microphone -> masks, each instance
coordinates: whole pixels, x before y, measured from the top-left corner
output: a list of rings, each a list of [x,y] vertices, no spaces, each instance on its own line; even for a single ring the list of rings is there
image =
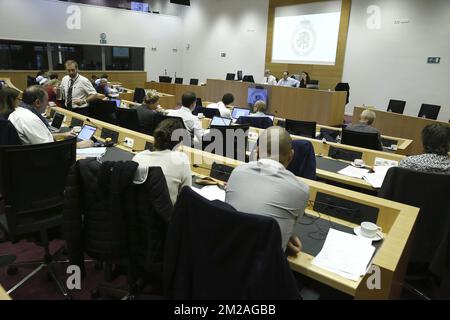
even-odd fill
[[[165,71],[165,76],[167,76],[167,69],[165,69],[165,70],[164,73]]]

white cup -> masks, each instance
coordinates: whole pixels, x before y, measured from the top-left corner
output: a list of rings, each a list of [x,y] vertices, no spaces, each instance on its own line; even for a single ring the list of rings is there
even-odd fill
[[[365,165],[365,161],[361,159],[355,159],[354,162],[353,162],[356,167],[364,167]]]
[[[363,222],[361,225],[361,235],[370,238],[372,238],[376,236],[377,232],[382,230],[381,227],[380,227],[373,223],[369,222]]]
[[[200,119],[204,118],[204,114],[202,113],[198,113],[198,118]]]
[[[81,126],[75,126],[74,128],[73,126],[73,131],[77,134],[81,132],[82,128]]]

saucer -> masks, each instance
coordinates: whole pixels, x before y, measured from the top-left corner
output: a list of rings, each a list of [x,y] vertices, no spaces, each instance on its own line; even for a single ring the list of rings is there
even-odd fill
[[[373,237],[372,238],[361,235],[361,228],[360,226],[353,228],[354,233],[359,236],[370,239],[373,241],[379,241],[383,239],[384,237],[381,232],[377,232],[377,234]]]
[[[358,165],[353,162],[350,164],[354,167],[359,168],[365,168],[365,164],[361,165]]]

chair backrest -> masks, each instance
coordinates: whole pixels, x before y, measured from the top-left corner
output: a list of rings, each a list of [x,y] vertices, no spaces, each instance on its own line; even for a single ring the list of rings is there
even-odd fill
[[[399,100],[395,100],[391,99],[388,106],[387,111],[390,112],[401,114],[403,114],[406,105],[406,101]]]
[[[235,74],[233,73],[227,73],[226,78],[226,80],[233,80],[234,82],[235,78]]]
[[[159,76],[159,82],[162,83],[170,83],[172,82],[172,78],[168,76]]]
[[[240,70],[238,71],[237,72],[237,80],[239,81],[243,80],[243,72],[244,71]]]
[[[344,83],[340,82],[342,83],[338,83],[335,88],[335,91],[346,91],[347,93],[346,103],[348,104],[349,103],[350,91],[350,87],[348,83]]]
[[[134,92],[133,101],[133,102],[140,103],[142,104],[145,96],[146,95],[145,90],[146,89],[140,88],[135,88]]]
[[[208,201],[190,188],[184,187],[179,196],[169,228],[165,247],[164,266],[164,292],[167,299],[185,300],[208,299],[260,300],[295,299],[300,298],[294,278],[281,247],[281,233],[276,221],[272,218],[260,215],[240,213],[225,203],[218,201]]]
[[[182,118],[180,117],[170,116],[159,113],[156,113],[154,119],[154,124],[153,129],[155,130],[161,122],[167,119],[174,119],[180,122],[180,125],[184,128],[182,129],[186,129],[186,126]],[[153,135],[153,132],[150,134]]]
[[[341,143],[344,144],[358,147],[375,150],[380,150],[380,145],[379,134],[374,132],[374,133],[361,132],[350,130],[344,128],[342,131]]]
[[[199,79],[191,78],[190,81],[190,85],[198,85],[199,81]]]
[[[428,119],[437,120],[441,107],[442,106],[427,104],[422,104],[418,117],[424,117]]]
[[[116,108],[115,113],[116,111],[117,122],[119,126],[131,130],[140,132],[141,130],[138,117],[137,110],[133,109],[120,108]]]
[[[245,162],[247,158],[248,142],[248,137],[249,125],[234,125],[232,126],[211,126],[210,131],[203,136],[202,143],[202,150],[237,160]],[[219,134],[221,139],[217,141]],[[221,140],[222,144],[218,143]]]
[[[442,246],[450,245],[450,243],[444,244],[448,240],[445,236],[450,234],[450,199],[448,196],[448,190],[450,190],[450,175],[436,174],[427,173],[396,167],[389,169],[379,193],[379,197],[420,208],[420,212],[415,225],[415,232],[413,238],[410,259],[411,262],[426,262],[430,263],[440,255],[438,248]],[[446,251],[447,257],[450,255],[450,251]],[[443,255],[439,258],[447,259]]]
[[[272,126],[273,126],[273,122],[271,118],[267,117],[246,117],[242,116],[237,119],[236,123],[239,124],[247,124],[251,127],[259,128],[262,129],[266,129]]]
[[[316,161],[314,148],[311,142],[307,140],[294,140],[292,143],[292,147],[294,151],[294,157],[289,165],[287,169],[295,175],[301,177],[312,180],[316,180]]]
[[[0,118],[0,146],[5,145],[20,145],[22,144],[17,132],[17,131],[11,122],[7,120],[3,119]]]
[[[0,192],[4,198],[9,237],[13,241],[17,241],[23,235],[43,231],[61,224],[65,185],[69,168],[75,163],[76,153],[76,138],[53,143],[17,146],[0,146]]]
[[[117,106],[115,102],[116,101],[95,100],[90,103],[90,107],[89,116],[95,119],[109,123],[113,124],[117,124],[116,113]]]
[[[220,117],[220,113],[219,109],[196,106],[192,113],[194,115],[198,115],[199,113],[203,113],[204,116],[211,119],[215,117],[215,116]]]
[[[306,88],[313,89],[319,89],[319,80],[310,80],[308,84],[307,82]]]
[[[175,84],[183,84],[183,78],[177,78],[179,77],[175,78]]]
[[[243,78],[243,82],[255,83],[254,77],[251,75],[245,75]]]
[[[287,131],[291,134],[296,135],[312,138],[315,138],[316,134],[316,122],[302,121],[301,121],[286,119],[285,123],[285,127]]]

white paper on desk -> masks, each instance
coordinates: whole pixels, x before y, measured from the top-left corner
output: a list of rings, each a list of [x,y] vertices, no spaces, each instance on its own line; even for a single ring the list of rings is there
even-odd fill
[[[218,200],[224,202],[225,202],[225,190],[220,189],[218,186],[214,185],[215,186],[206,186],[200,189],[196,188],[197,187],[192,187],[192,189],[205,198],[211,201]]]
[[[375,247],[371,246],[371,240],[361,237],[332,229],[330,229],[321,252],[313,259],[312,264],[340,275],[346,278],[354,281],[358,281],[360,277],[364,275],[375,251]]]
[[[103,156],[106,152],[107,147],[100,147],[96,148],[92,148],[78,149],[76,151],[76,156],[81,157],[98,157]]]
[[[338,173],[343,175],[356,178],[361,179],[370,171],[366,169],[357,168],[352,166],[349,166],[339,171]]]
[[[375,173],[368,173],[362,178],[372,185],[372,187],[377,188],[381,188],[382,185],[386,176],[387,172],[392,166],[376,166],[373,168],[374,172]]]

